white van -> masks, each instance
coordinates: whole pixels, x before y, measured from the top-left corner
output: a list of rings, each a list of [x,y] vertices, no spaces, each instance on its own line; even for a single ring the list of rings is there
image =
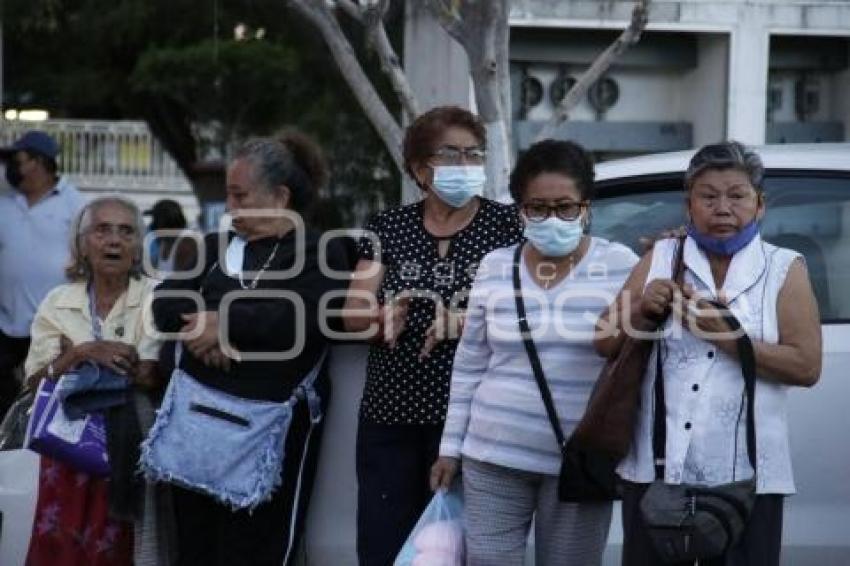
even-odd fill
[[[798,566],[844,566],[850,564],[850,442],[844,436],[850,426],[850,340],[850,144],[772,146],[758,149],[767,169],[765,185],[768,209],[761,231],[768,241],[797,250],[805,256],[823,321],[824,357],[822,380],[813,388],[793,391],[790,397],[790,422],[794,470],[798,493],[786,502],[783,564]],[[357,345],[335,346],[332,358],[333,396],[326,422],[319,468],[305,534],[303,563],[312,566],[356,566],[356,507],[355,444],[358,408],[365,376],[366,346]],[[683,173],[693,152],[682,152],[608,162],[597,166],[598,192],[593,206],[592,233],[642,250],[638,238],[683,224]],[[0,463],[0,510],[5,516],[0,541],[0,566],[22,564],[32,518],[31,511],[37,458],[22,454]],[[606,565],[619,564],[622,535],[619,516],[615,515],[604,560]]]
[[[850,144],[776,145],[757,149],[767,168],[765,186],[768,208],[761,232],[769,242],[797,250],[805,256],[823,321],[824,355],[822,379],[814,388],[791,391],[789,405],[793,463],[798,494],[787,499],[785,512],[783,564],[798,566],[850,565],[850,443],[843,434],[850,430],[850,224]],[[354,451],[357,411],[365,373],[365,348],[361,346],[337,346],[334,353],[334,395],[327,423],[318,478],[306,533],[305,563],[317,566],[356,565],[355,542],[356,482],[354,471]],[[688,151],[613,161],[597,165],[597,192],[593,208],[592,233],[643,250],[638,239],[684,223],[683,174],[694,151]],[[619,564],[622,533],[618,514],[613,520],[604,564]]]

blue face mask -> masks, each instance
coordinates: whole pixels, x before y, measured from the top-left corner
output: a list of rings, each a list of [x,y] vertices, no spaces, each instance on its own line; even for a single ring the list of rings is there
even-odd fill
[[[544,257],[563,257],[573,252],[579,245],[583,232],[581,217],[570,221],[566,221],[553,216],[541,222],[526,222],[524,236]]]
[[[691,222],[687,228],[688,236],[694,239],[698,246],[707,252],[722,256],[731,256],[747,246],[755,237],[759,232],[759,223],[754,219],[735,234],[730,237],[722,239],[709,236],[702,233],[697,230]]]
[[[458,166],[438,166],[434,167],[433,191],[444,202],[454,208],[460,208],[470,201],[473,197],[481,195],[486,181],[484,165],[462,165]]]

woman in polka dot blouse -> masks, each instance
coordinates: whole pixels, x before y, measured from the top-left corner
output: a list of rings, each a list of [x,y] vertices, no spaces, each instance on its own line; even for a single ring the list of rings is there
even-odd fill
[[[359,259],[347,302],[346,326],[349,331],[362,331],[371,338],[366,384],[361,404],[357,444],[358,506],[358,554],[361,566],[389,566],[430,498],[429,469],[436,458],[447,408],[452,365],[463,321],[466,299],[479,262],[491,250],[518,243],[523,232],[517,208],[480,197],[485,182],[486,132],[478,117],[458,107],[437,107],[419,117],[406,131],[403,150],[406,170],[423,192],[421,201],[379,213],[369,221],[359,245]]]

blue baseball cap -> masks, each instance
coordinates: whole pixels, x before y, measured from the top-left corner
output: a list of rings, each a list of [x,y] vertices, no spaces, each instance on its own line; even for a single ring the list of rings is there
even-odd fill
[[[0,153],[8,155],[20,151],[25,151],[39,154],[55,160],[59,153],[59,146],[57,141],[52,136],[40,131],[32,130],[27,132],[10,146],[5,148],[0,149]]]

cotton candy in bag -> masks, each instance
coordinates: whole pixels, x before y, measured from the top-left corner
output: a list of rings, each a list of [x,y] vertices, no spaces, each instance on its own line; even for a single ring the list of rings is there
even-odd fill
[[[463,566],[465,558],[463,503],[459,488],[456,487],[448,491],[440,490],[436,493],[418,521],[397,557],[393,566]]]

